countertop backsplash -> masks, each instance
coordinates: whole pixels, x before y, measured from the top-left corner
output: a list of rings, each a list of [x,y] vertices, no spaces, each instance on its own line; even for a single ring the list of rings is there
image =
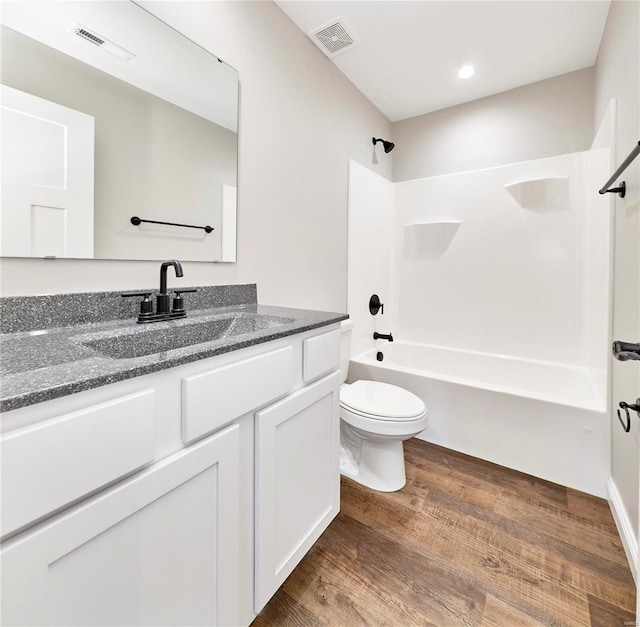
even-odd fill
[[[7,297],[0,298],[0,333],[12,333],[23,332],[123,319],[135,319],[138,314],[141,298],[135,297],[124,298],[121,291],[109,291],[46,295]],[[257,284],[240,284],[238,285],[206,286],[190,286],[176,285],[169,289],[169,294],[176,290],[197,289],[197,292],[184,294],[185,307],[187,311],[253,304],[257,303]],[[158,288],[143,288],[129,291],[150,292],[153,301],[158,292]]]

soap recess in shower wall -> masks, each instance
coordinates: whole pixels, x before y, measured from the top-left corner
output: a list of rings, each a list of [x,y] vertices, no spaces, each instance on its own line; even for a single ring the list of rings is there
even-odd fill
[[[507,185],[504,187],[514,199],[522,208],[531,209],[540,209],[549,208],[558,201],[568,201],[569,183],[568,177],[550,177],[538,179],[522,181]],[[566,207],[566,203],[559,204],[558,208]]]

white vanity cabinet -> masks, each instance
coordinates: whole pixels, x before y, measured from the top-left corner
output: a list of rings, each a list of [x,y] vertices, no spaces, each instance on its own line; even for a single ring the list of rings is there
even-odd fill
[[[339,433],[337,324],[4,413],[0,443],[3,497],[0,618],[1,625],[127,626],[158,625],[248,625],[339,511]]]
[[[319,537],[339,511],[339,434],[339,373],[335,372],[256,413],[255,514],[256,539],[255,612],[260,611]]]
[[[6,543],[2,553],[2,624],[74,626],[105,625],[238,625],[238,509],[239,425],[232,425],[214,435],[159,462],[81,505]]]

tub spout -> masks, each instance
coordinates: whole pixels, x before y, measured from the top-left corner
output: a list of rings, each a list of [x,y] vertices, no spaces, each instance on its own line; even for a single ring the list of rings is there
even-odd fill
[[[393,337],[391,333],[387,334],[383,334],[376,332],[373,333],[373,338],[374,340],[381,339],[385,339],[389,341],[390,342],[394,342]]]

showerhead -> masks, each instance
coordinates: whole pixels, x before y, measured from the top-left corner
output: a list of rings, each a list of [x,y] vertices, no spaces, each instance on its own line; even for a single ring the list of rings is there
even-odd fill
[[[390,152],[394,149],[395,145],[395,144],[389,141],[379,138],[372,137],[373,145],[375,146],[377,142],[382,142],[383,144],[384,149],[385,153],[389,153]]]

